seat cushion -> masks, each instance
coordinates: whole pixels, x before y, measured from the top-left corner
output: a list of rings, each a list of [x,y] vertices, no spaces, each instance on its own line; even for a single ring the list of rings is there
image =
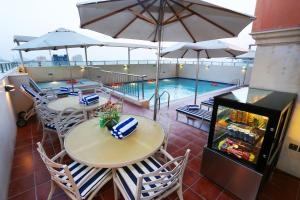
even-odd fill
[[[212,115],[211,111],[203,110],[204,109],[194,110],[189,110],[188,106],[184,106],[184,107],[177,108],[176,111],[188,115],[201,119],[208,120],[206,121],[211,121],[211,117]]]
[[[162,166],[160,162],[158,162],[155,158],[151,157],[148,158],[135,164],[126,166],[118,169],[117,172],[117,177],[118,177],[121,184],[126,192],[129,199],[134,200],[134,196],[137,186],[137,178],[139,174],[146,174],[155,171],[161,167]],[[144,181],[147,182],[156,180],[161,177],[160,176],[156,176],[156,177],[145,177]],[[143,188],[141,189],[148,189],[156,187],[160,184],[158,183],[156,184],[147,185],[148,188],[141,187]],[[154,194],[152,193],[154,192],[148,193],[143,192],[145,193],[141,193],[141,197],[147,197]]]
[[[45,127],[52,130],[56,130],[55,125],[54,123],[47,123],[46,122]]]
[[[95,168],[87,166],[79,163],[75,161],[68,165],[68,167],[75,182],[77,185],[87,174],[91,173],[91,177],[85,181],[85,183],[79,188],[79,192],[82,198],[84,199],[97,187],[99,183],[103,180],[109,175],[111,174],[111,169],[103,168]],[[66,176],[60,176],[60,178],[64,179],[68,179],[67,178]],[[65,170],[61,170],[62,173]]]

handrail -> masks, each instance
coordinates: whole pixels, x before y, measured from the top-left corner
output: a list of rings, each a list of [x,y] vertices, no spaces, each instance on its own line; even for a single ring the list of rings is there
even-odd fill
[[[165,90],[166,91],[163,91],[161,95],[160,95],[158,99],[159,103],[159,110],[160,108],[160,100],[163,95],[166,94],[168,95],[168,107],[169,109],[170,101],[170,93],[169,92]]]
[[[161,105],[160,101],[161,97],[165,94],[169,95],[168,96],[168,107],[169,109],[170,101],[170,93],[169,92],[165,90],[166,91],[164,91],[160,94],[158,98],[159,104],[158,109],[160,109],[160,103]],[[149,99],[148,101],[150,102],[155,95],[155,92]]]
[[[236,85],[236,86],[240,86],[240,79],[235,79],[230,82]]]

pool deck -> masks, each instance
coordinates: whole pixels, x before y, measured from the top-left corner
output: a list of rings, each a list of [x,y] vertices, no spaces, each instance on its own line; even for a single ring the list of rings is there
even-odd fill
[[[172,102],[170,108],[163,106],[158,114],[158,122],[167,130],[166,124],[170,123],[169,136],[167,151],[174,156],[183,155],[186,149],[191,149],[191,155],[184,175],[183,186],[185,200],[227,200],[238,199],[233,195],[223,189],[205,177],[200,173],[202,157],[202,151],[207,142],[208,133],[175,120],[176,114],[175,109],[179,106],[193,103],[193,97],[176,102]],[[34,117],[26,127],[18,129],[15,148],[13,165],[10,182],[9,195],[9,200],[42,200],[46,199],[50,189],[50,179],[49,174],[44,164],[41,160],[36,149],[36,143],[41,140],[42,136],[41,129],[37,131],[38,122]],[[260,193],[258,199],[263,200],[274,200],[279,199],[296,200],[300,200],[300,180],[276,169]],[[130,103],[125,103],[124,108],[124,113],[140,115],[150,118],[153,116],[153,111],[145,108],[142,108]],[[60,145],[57,137],[54,133],[45,143],[45,149],[48,154],[53,156],[60,151]],[[113,185],[111,181],[101,189],[95,199],[98,200],[113,200]],[[68,199],[61,189],[57,189],[52,200],[64,200]],[[177,195],[174,193],[165,199],[170,200],[178,200]],[[204,98],[208,98],[206,97],[199,97],[199,102]]]

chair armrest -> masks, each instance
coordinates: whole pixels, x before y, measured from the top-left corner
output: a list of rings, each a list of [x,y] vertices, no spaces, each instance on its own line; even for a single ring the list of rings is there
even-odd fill
[[[162,154],[171,161],[174,160],[174,157],[170,155],[167,151],[162,148],[160,148],[159,152]]]
[[[52,160],[53,162],[60,158],[62,158],[65,154],[66,156],[66,150],[62,150],[62,151],[58,153],[58,154],[51,158],[51,162]]]

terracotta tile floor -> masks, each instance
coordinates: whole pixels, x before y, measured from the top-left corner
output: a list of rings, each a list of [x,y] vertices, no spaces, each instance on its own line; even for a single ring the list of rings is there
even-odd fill
[[[191,156],[184,177],[184,196],[186,200],[212,199],[223,200],[238,199],[231,194],[201,175],[200,171],[203,148],[207,140],[207,133],[181,122],[175,121],[175,111],[176,103],[169,109],[163,108],[161,112],[162,114],[159,120],[163,126],[167,124],[167,120],[171,119],[171,127],[169,137],[168,151],[175,156],[182,155],[187,148],[191,148]],[[26,200],[42,200],[46,199],[50,188],[49,175],[36,150],[36,143],[41,140],[42,134],[37,128],[36,120],[32,119],[26,127],[18,129],[10,184],[8,196],[10,200],[15,200],[19,199]],[[294,178],[278,170],[277,169],[259,195],[259,199],[266,200],[282,199],[289,200],[300,200],[300,183],[299,179]],[[57,137],[54,135],[47,140],[45,145],[45,149],[50,156],[56,154],[60,151],[60,147]],[[138,108],[130,104],[126,104],[124,108],[124,113],[136,114],[146,116],[152,118],[152,110]],[[113,187],[111,182],[100,191],[96,199],[103,200],[108,200],[113,199]],[[62,190],[57,190],[54,195],[53,199],[58,200],[68,199]],[[176,193],[167,198],[170,199],[177,199]]]

